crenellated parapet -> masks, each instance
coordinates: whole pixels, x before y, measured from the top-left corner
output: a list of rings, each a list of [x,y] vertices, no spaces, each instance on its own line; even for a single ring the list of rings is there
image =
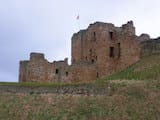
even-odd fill
[[[33,61],[41,60],[45,60],[44,55],[43,53],[30,53],[30,60]]]
[[[135,35],[135,28],[133,24],[133,21],[128,21],[127,24],[122,25],[122,29],[125,34],[131,35]]]

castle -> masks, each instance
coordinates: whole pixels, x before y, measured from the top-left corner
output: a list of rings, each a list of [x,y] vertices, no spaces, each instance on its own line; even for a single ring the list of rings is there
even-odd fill
[[[139,36],[135,36],[135,28],[132,21],[129,21],[128,23],[121,26],[122,27],[117,27],[110,23],[97,22],[93,24],[90,24],[88,28],[84,30],[80,30],[77,34],[76,32],[72,37],[72,43],[71,54],[72,52],[71,61],[71,65],[68,65],[68,60],[67,58],[62,61],[55,61],[50,63],[45,59],[44,54],[40,53],[30,53],[30,60],[20,61],[19,76],[19,81],[22,82],[87,82],[102,78],[109,75],[113,74],[115,72],[120,71],[133,64],[140,60],[142,56],[149,55],[155,53],[160,53],[160,38],[155,39],[151,39],[148,34],[143,34]]]

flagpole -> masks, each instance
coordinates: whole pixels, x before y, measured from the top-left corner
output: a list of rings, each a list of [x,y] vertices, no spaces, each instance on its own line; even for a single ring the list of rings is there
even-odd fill
[[[79,19],[80,18],[79,15],[77,15],[76,20],[77,20],[78,30],[79,31],[80,30],[80,26]]]
[[[78,28],[80,31],[80,24],[78,19]]]

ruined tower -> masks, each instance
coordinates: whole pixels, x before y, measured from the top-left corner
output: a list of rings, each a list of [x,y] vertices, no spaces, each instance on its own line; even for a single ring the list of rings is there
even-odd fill
[[[137,37],[135,34],[135,28],[132,21],[130,21],[120,27],[113,26],[115,25],[110,23],[97,22],[93,24],[90,24],[88,28],[84,30],[80,30],[79,32],[74,34],[72,37],[71,54],[72,52],[71,61],[71,65],[68,65],[67,59],[60,61],[55,61],[51,63],[46,60],[43,54],[39,53],[30,53],[30,60],[26,61],[20,61],[19,78],[19,82],[33,82],[31,81],[38,82],[86,82],[102,78],[111,74],[118,71],[122,70],[136,62],[144,55],[151,53],[155,53],[159,51],[160,53],[160,44],[156,44],[158,40],[151,40],[148,34],[143,34]],[[152,46],[156,46],[156,49],[152,49]],[[152,42],[152,45],[148,44]]]

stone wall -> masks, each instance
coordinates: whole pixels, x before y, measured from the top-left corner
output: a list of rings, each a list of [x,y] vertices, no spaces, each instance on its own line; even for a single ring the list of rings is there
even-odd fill
[[[140,52],[139,44],[137,41],[137,37],[135,34],[135,28],[132,21],[131,21],[126,24],[122,25],[122,27],[115,27],[113,24],[109,23],[96,22],[96,23],[90,25],[86,30],[82,30],[72,36],[72,64],[75,65],[79,65],[81,69],[81,67],[87,65],[94,66],[95,70],[90,71],[93,77],[91,78],[94,79],[101,78],[105,76],[109,75],[115,72],[123,69],[139,60]],[[81,77],[82,76],[88,77],[90,75],[83,75],[83,72],[82,75],[78,75]]]
[[[43,54],[39,53],[31,53],[30,56],[30,60],[28,61],[20,61],[20,72],[19,81],[22,82],[55,82],[66,82],[70,81],[71,78],[70,69],[66,59],[63,61],[55,61],[51,63],[50,63],[45,59]]]
[[[54,86],[50,87],[40,86],[33,86],[31,87],[27,86],[11,85],[0,85],[0,94],[8,93],[11,94],[19,93],[28,94],[64,94],[81,95],[112,95],[114,93],[114,89],[109,86],[111,85],[107,84],[102,85],[90,84],[79,84],[77,85],[70,85]]]
[[[141,42],[141,56],[145,56],[153,54],[160,53],[160,38],[156,38],[158,39],[152,39],[145,41]]]
[[[28,79],[27,69],[29,61],[20,61],[19,70],[19,82],[27,82],[28,81],[27,77]]]

